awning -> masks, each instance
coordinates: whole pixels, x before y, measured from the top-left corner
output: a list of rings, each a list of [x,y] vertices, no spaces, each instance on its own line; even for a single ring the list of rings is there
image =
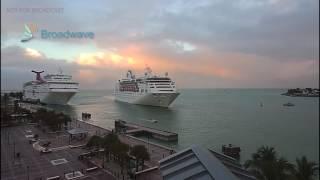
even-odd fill
[[[74,129],[68,130],[68,133],[71,135],[83,134],[87,134],[89,132],[85,130],[80,128],[76,128]]]

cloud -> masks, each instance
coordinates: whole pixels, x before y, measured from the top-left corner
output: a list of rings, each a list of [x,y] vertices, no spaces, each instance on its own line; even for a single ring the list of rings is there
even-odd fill
[[[46,73],[57,73],[59,67],[69,74],[73,74],[77,71],[74,63],[67,63],[66,61],[62,60],[49,59],[42,55],[42,53],[36,50],[28,48],[25,49],[17,46],[10,46],[12,47],[2,48],[1,51],[1,82],[2,88],[17,89],[21,89],[23,84],[24,83],[33,79],[34,79],[34,75],[30,70],[45,70]]]
[[[80,1],[76,3],[66,3],[62,1],[31,1],[27,3],[15,0],[10,1],[5,0],[2,7],[2,24],[6,25],[2,32],[10,42],[17,41],[16,46],[22,46],[18,42],[25,23],[35,23],[40,28],[45,28],[55,31],[71,30],[90,31],[95,32],[95,39],[90,41],[92,48],[79,48],[79,44],[89,46],[87,41],[67,40],[48,40],[36,39],[29,42],[29,49],[14,47],[10,47],[12,43],[6,48],[2,48],[7,59],[2,65],[2,69],[9,69],[13,72],[29,72],[32,68],[48,69],[52,70],[60,66],[81,82],[83,88],[112,88],[115,81],[124,74],[127,69],[132,69],[141,75],[146,65],[152,67],[155,72],[162,74],[168,71],[182,87],[296,87],[300,85],[314,86],[318,84],[313,77],[320,72],[316,66],[319,62],[318,1],[310,0],[264,0],[258,1],[254,0],[224,1],[220,0],[176,1],[166,0],[162,1],[146,0],[139,4],[125,1]],[[9,7],[34,7],[63,7],[64,11],[60,14],[46,13],[10,13],[5,10]],[[40,40],[48,43],[36,44]],[[14,66],[12,62],[20,64]]]
[[[135,65],[137,64],[135,60],[131,57],[128,57],[120,55],[116,53],[112,52],[108,51],[110,52],[105,52],[85,53],[81,53],[77,59],[76,61],[79,65],[96,67],[97,68],[104,68],[108,67],[126,69],[133,65]]]
[[[33,58],[36,59],[44,56],[36,50],[30,48],[26,48],[25,51],[27,56],[35,57]]]
[[[44,1],[25,4],[18,1],[4,1],[3,7],[3,21],[10,36],[19,37],[24,23],[32,22],[43,28],[55,30],[90,30],[96,33],[95,43],[103,49],[120,48],[130,43],[148,43],[152,46],[165,40],[173,40],[178,43],[189,43],[181,46],[194,47],[198,45],[210,47],[215,50],[253,54],[282,59],[283,57],[296,59],[319,58],[319,54],[315,50],[319,48],[319,32],[318,1],[310,0],[259,0],[223,1],[219,0],[211,1],[206,0],[196,1],[143,1],[143,5],[124,2],[113,1],[101,2],[95,0],[91,2],[80,2],[76,4],[63,3],[63,1],[52,2]],[[5,8],[12,7],[29,7],[33,3],[40,7],[64,7],[63,14],[54,14],[44,13],[40,14],[10,13]],[[59,40],[65,43],[87,43],[84,41]],[[86,7],[87,13],[83,13],[81,7]],[[52,23],[49,19],[55,19],[56,23]]]
[[[44,70],[48,73],[56,73],[59,67],[62,67],[63,71],[69,74],[73,75],[74,79],[79,82],[82,89],[86,89],[95,88],[100,89],[113,88],[116,81],[120,78],[124,76],[127,69],[132,69],[139,76],[141,76],[146,65],[150,66],[155,74],[163,74],[168,71],[170,75],[177,83],[177,86],[181,88],[196,88],[239,87],[297,87],[300,85],[311,86],[314,82],[314,75],[319,75],[319,69],[313,69],[319,64],[311,60],[299,61],[292,62],[288,61],[281,62],[263,57],[238,53],[230,54],[226,54],[219,52],[213,52],[208,49],[194,52],[190,55],[186,56],[182,63],[169,58],[168,56],[159,54],[153,54],[147,51],[147,47],[139,46],[130,46],[121,51],[114,52],[110,51],[93,53],[83,53],[73,62],[63,60],[46,58],[45,56],[31,56],[26,54],[27,50],[19,47],[10,47],[2,49],[2,65],[1,69],[2,77],[1,81],[3,86],[12,89],[21,89],[23,83],[34,79],[34,75],[29,71],[34,70]],[[41,54],[41,52],[36,51],[36,54]]]

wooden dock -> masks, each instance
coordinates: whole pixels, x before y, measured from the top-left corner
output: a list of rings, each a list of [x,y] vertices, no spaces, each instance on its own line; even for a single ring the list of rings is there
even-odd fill
[[[147,127],[132,123],[129,123],[125,121],[121,120],[116,120],[115,123],[115,131],[120,133],[124,133],[130,135],[148,135],[152,137],[153,138],[166,141],[177,141],[178,139],[178,135],[177,133],[161,130],[160,130],[153,128]]]

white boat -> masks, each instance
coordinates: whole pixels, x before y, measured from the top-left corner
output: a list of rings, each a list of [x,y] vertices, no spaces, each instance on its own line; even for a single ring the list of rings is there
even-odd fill
[[[152,72],[150,68],[146,68],[146,71],[143,77],[136,78],[132,71],[128,70],[126,78],[117,81],[115,89],[114,94],[117,101],[125,102],[133,104],[146,105],[154,106],[167,107],[175,100],[180,93],[177,92],[175,82],[171,80],[167,73],[163,76],[158,76],[152,75]]]
[[[155,123],[159,122],[158,121],[154,119],[151,119],[150,122]]]
[[[32,72],[36,73],[36,80],[25,83],[23,87],[23,100],[33,102],[38,102],[46,104],[56,104],[63,105],[67,104],[70,99],[79,91],[79,83],[73,81],[72,76],[63,74],[61,70],[58,74],[48,74],[42,79],[41,75],[39,75],[45,71],[38,72],[33,70]]]
[[[288,102],[288,103],[283,104],[283,106],[287,106],[291,107],[292,106],[296,106],[292,103]]]
[[[159,121],[151,118],[146,121],[148,121],[152,123],[157,123]]]

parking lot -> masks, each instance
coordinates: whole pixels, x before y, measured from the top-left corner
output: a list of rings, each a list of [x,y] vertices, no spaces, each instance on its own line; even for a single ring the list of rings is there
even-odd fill
[[[49,177],[60,176],[60,179],[64,179],[65,174],[81,171],[84,176],[79,178],[84,179],[115,179],[115,178],[101,169],[95,170],[89,173],[85,170],[94,166],[78,159],[79,154],[86,152],[86,150],[79,148],[70,148],[68,145],[68,137],[66,134],[52,135],[47,135],[31,125],[27,125],[25,126],[21,126],[1,128],[1,180],[38,179],[46,179]],[[38,134],[40,139],[44,139],[51,142],[50,148],[56,148],[56,150],[50,153],[41,153],[35,149],[33,147],[26,135],[29,131]],[[51,160],[58,160],[60,159],[66,159],[62,161],[53,161],[58,163],[52,163]],[[77,142],[81,144],[82,142]]]

